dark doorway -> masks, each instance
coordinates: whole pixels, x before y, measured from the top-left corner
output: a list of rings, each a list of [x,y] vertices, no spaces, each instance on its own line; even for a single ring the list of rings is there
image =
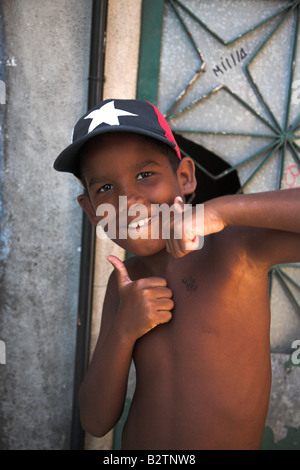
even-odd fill
[[[237,172],[234,170],[218,179],[213,178],[232,167],[221,158],[200,145],[174,132],[173,133],[183,156],[188,155],[196,162],[200,164],[206,171],[206,172],[196,165],[196,170],[197,186],[194,199],[191,202],[191,204],[199,204],[216,197],[237,193],[240,189],[241,186]]]

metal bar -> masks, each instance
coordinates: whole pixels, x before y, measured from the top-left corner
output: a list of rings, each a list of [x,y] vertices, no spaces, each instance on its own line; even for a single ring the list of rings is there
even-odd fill
[[[248,103],[241,99],[237,94],[233,92],[227,87],[225,87],[227,92],[229,93],[237,100],[247,109],[259,119],[272,129],[273,129],[276,134],[278,134],[278,130],[268,121],[264,118],[249,105],[248,104]]]
[[[223,39],[219,36],[212,30],[198,17],[182,3],[178,0],[175,0],[178,5],[184,10],[194,19],[207,31],[216,39],[221,43],[225,45],[226,44]],[[172,5],[174,9],[174,2],[171,0],[167,0],[168,2],[172,4]],[[185,28],[189,35],[189,33],[187,29],[185,26]]]
[[[300,285],[292,278],[279,267],[279,269],[283,277],[284,277],[299,290],[300,290]],[[289,265],[288,267],[290,267]]]
[[[281,272],[278,268],[275,268],[275,273],[279,279],[280,282],[283,288],[290,298],[292,302],[296,307],[298,311],[299,315],[300,313],[300,306],[294,295],[285,281],[285,280]]]
[[[235,38],[231,40],[226,43],[228,45],[232,44],[235,40],[239,39],[254,31],[258,28],[282,13],[287,9],[293,5],[293,2],[292,2],[281,9],[272,15],[267,18],[268,19],[263,20],[247,30],[243,33]]]
[[[279,144],[276,145],[277,141],[273,141],[272,143],[262,148],[261,149],[237,164],[226,170],[218,175],[218,179],[219,179],[225,176],[233,171],[237,170],[237,169],[253,160],[260,155],[265,152],[272,149],[272,152],[275,151],[279,148]]]
[[[165,117],[167,120],[170,113],[177,103],[185,96],[187,92],[195,82],[201,73],[203,73],[203,70],[200,68],[193,76],[192,78],[187,85],[172,103],[169,108],[168,108],[164,114],[165,114]]]
[[[295,132],[297,131],[300,126],[300,115],[292,125],[290,128],[290,131]],[[300,138],[300,136],[295,136],[295,138]]]
[[[95,230],[85,214],[83,214],[82,225],[81,259],[78,310],[75,364],[74,379],[73,404],[71,434],[70,446],[71,450],[79,450],[84,449],[84,432],[81,426],[78,400],[79,390],[88,366],[89,361],[90,343],[90,334],[92,311],[94,268],[95,238]],[[94,0],[92,10],[91,44],[90,49],[90,76],[97,77],[97,80],[90,81],[88,93],[88,107],[89,109],[102,99],[102,88],[104,73],[104,59],[107,6],[108,0]]]
[[[281,151],[282,154],[281,157],[280,167],[278,179],[278,189],[281,189],[282,185],[282,181],[284,176],[284,170],[286,155],[286,150],[287,144],[286,140],[284,140],[283,145]]]
[[[215,32],[211,29],[194,13],[185,5],[179,0],[174,0],[180,7],[184,10],[207,31],[216,39],[221,43],[225,45],[229,45],[243,37],[249,33],[252,32],[275,17],[279,15],[294,4],[293,2],[287,5],[266,19],[261,21],[241,34],[228,41],[222,38]],[[168,0],[171,3],[173,3],[173,0]]]
[[[272,267],[269,271],[268,276],[269,274],[269,298],[271,299],[273,287],[274,270],[274,267]]]
[[[162,33],[164,0],[143,0],[142,7],[142,22],[143,26],[141,30],[139,58],[139,66],[136,98],[143,100],[147,100],[151,102],[155,105],[157,101],[158,83],[160,60],[161,37]]]
[[[276,118],[270,108],[260,91],[259,88],[256,83],[249,70],[250,61],[245,67],[246,74],[254,90],[263,106],[271,117],[277,128],[277,131],[282,132],[281,126]]]
[[[178,19],[187,35],[187,37],[200,60],[201,64],[200,68],[196,72],[183,90],[172,103],[165,113],[166,117],[178,102],[185,96],[187,92],[200,75],[205,71],[206,64],[201,52],[194,40],[192,35],[186,26],[178,10],[174,4],[173,0],[168,0],[168,4],[169,3],[173,9]]]
[[[178,10],[174,4],[173,0],[168,0],[171,5],[173,8],[176,15],[184,29],[187,34],[188,38],[200,59],[204,68],[205,68],[205,62],[203,58],[202,54],[200,50],[195,42],[191,33],[188,29],[183,20]]]
[[[294,142],[291,142],[290,140],[289,145],[292,151],[291,153],[295,160],[298,165],[300,164],[300,159],[298,153],[296,149],[300,150],[298,145]]]
[[[206,99],[211,95],[217,92],[221,89],[225,87],[223,85],[215,87],[208,92],[204,94],[199,98],[198,98],[185,107],[178,110],[178,111],[171,115],[169,113],[165,114],[166,120],[170,121],[195,105],[202,101]],[[179,101],[177,97],[174,103],[173,102],[169,109],[171,109],[174,107],[175,103]],[[184,89],[183,92],[181,93],[184,93]],[[183,95],[178,95],[181,96]]]
[[[254,59],[258,54],[264,47],[265,45],[275,33],[279,27],[287,18],[293,11],[296,7],[298,5],[292,4],[292,6],[289,10],[278,23],[276,26],[267,37],[260,46],[252,57],[248,62],[245,68],[247,74],[251,83],[259,98],[263,104],[265,108],[271,117],[279,130],[282,131],[282,129],[276,118],[272,112],[270,108],[264,99],[255,81],[250,72],[249,68]]]
[[[300,263],[283,263],[276,265],[277,267],[282,268],[286,267],[289,268],[300,268]]]
[[[174,114],[168,117],[168,121],[170,121],[184,112],[189,109],[198,104],[203,100],[208,98],[211,94],[219,92],[221,89],[228,93],[244,107],[267,126],[271,128],[278,136],[278,130],[268,121],[264,118],[246,102],[242,99],[225,85],[221,85],[215,88],[214,88],[204,95],[190,103],[190,104],[179,110]]]
[[[240,136],[245,137],[266,138],[272,138],[270,139],[278,138],[278,136],[273,134],[264,134],[248,133],[244,133],[223,131],[203,130],[178,128],[172,127],[173,132],[180,133],[200,134],[203,135],[225,136]]]
[[[275,147],[274,151],[275,149],[276,151],[279,146],[278,141],[274,141],[270,144],[269,144],[261,149],[259,151],[248,157],[234,166],[233,166],[229,168],[217,175],[214,175],[207,170],[198,162],[194,160],[196,166],[201,170],[208,176],[215,181],[216,181],[226,176],[237,169],[238,168],[249,162],[261,154]],[[189,156],[184,150],[180,149],[183,155],[185,156]]]
[[[296,55],[298,38],[299,26],[299,4],[297,10],[295,17],[295,19],[296,25],[295,23],[294,37],[292,53],[290,66],[289,77],[288,90],[287,103],[285,117],[284,125],[283,127],[286,132],[288,127],[290,110],[292,91],[292,85],[294,73],[295,65],[295,59]]]
[[[259,165],[254,172],[252,172],[250,176],[240,188],[241,189],[237,192],[242,192],[243,190],[247,185],[262,168],[266,163],[274,154],[280,147],[281,143],[279,143],[265,158]]]

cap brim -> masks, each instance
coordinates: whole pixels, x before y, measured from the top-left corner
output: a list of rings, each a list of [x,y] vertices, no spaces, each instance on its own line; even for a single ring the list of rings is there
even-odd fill
[[[71,144],[59,154],[54,163],[54,169],[58,171],[66,172],[70,172],[77,176],[78,176],[78,162],[79,152],[82,146],[88,141],[94,137],[103,134],[126,132],[127,133],[131,133],[148,136],[165,143],[174,149],[175,148],[175,144],[165,137],[159,134],[147,129],[134,128],[131,126],[117,125],[119,126],[111,127],[108,131],[107,127],[97,129],[82,138]]]

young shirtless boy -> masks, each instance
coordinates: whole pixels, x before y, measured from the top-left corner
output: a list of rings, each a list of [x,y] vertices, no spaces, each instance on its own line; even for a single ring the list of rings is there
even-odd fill
[[[91,434],[102,437],[116,424],[122,413],[130,364],[133,357],[136,368],[136,389],[123,433],[123,449],[259,449],[268,408],[271,379],[270,354],[270,317],[268,271],[273,264],[300,262],[300,189],[220,197],[204,203],[204,232],[196,224],[180,238],[174,237],[171,220],[170,238],[166,240],[159,226],[159,237],[151,238],[151,227],[161,221],[161,216],[151,212],[151,207],[163,204],[174,205],[182,211],[184,198],[196,188],[193,160],[182,158],[169,128],[160,113],[149,103],[131,100],[108,100],[101,103],[79,120],[74,130],[73,142],[56,160],[55,169],[74,173],[84,184],[86,192],[78,197],[79,203],[95,226],[103,217],[97,215],[97,208],[103,204],[109,204],[116,209],[117,223],[115,242],[135,256],[123,262],[114,256],[107,256],[114,268],[108,283],[99,338],[91,363],[80,392],[81,425]],[[120,196],[127,196],[127,208],[146,207],[148,216],[136,227],[137,213],[127,217],[126,236],[120,237],[119,216]],[[204,246],[197,250],[198,236],[204,236]],[[196,218],[194,208],[190,218]]]

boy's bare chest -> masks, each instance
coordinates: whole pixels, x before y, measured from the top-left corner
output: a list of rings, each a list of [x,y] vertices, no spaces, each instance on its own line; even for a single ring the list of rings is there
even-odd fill
[[[220,251],[216,254],[206,249],[195,258],[195,263],[187,259],[178,264],[178,268],[167,272],[165,278],[173,294],[174,306],[170,322],[158,326],[138,340],[135,348],[134,356],[139,384],[135,398],[138,410],[149,409],[149,404],[154,404],[155,417],[159,408],[163,417],[166,407],[171,416],[186,417],[187,429],[194,429],[191,435],[199,435],[199,423],[211,422],[212,418],[222,423],[227,416],[231,416],[243,425],[252,417],[259,404],[264,412],[269,381],[269,305],[267,276],[257,272],[243,256],[227,251],[220,260]],[[241,410],[237,407],[237,403],[248,404]],[[160,428],[164,429],[165,421],[161,419]],[[249,368],[249,364],[255,364],[254,368]],[[170,435],[169,427],[165,434]],[[217,439],[214,433],[211,439]]]
[[[207,350],[222,346],[239,349],[244,341],[248,341],[248,336],[265,334],[268,324],[269,305],[267,276],[259,276],[257,272],[251,272],[247,262],[240,256],[224,256],[222,261],[208,252],[199,253],[196,263],[184,262],[178,264],[178,268],[167,273],[166,278],[169,287],[173,294],[174,308],[172,312],[172,318],[169,323],[160,326],[145,336],[141,342],[145,346],[137,349],[146,351],[148,346],[151,350],[152,358],[154,348],[158,351],[162,348],[171,352],[186,350],[183,345],[189,344],[195,353],[203,354],[203,347]]]

